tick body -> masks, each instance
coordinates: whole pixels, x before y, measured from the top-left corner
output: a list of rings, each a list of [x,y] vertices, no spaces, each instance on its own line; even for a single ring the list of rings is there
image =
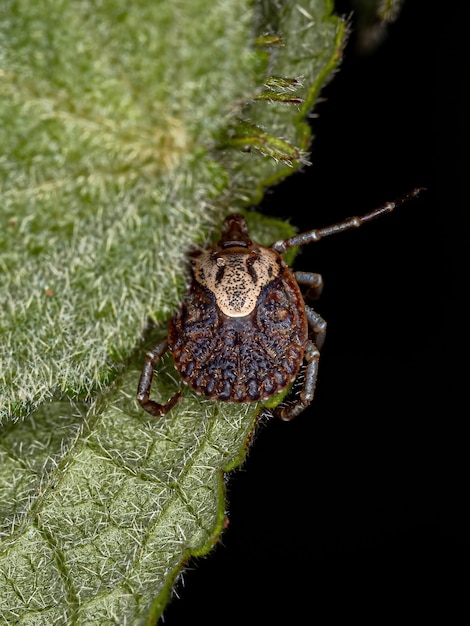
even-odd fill
[[[290,420],[304,410],[312,401],[316,385],[320,352],[325,337],[326,323],[304,300],[300,287],[305,287],[308,294],[319,295],[323,284],[320,274],[305,272],[293,272],[280,256],[290,247],[309,244],[327,236],[354,228],[390,212],[422,191],[418,188],[359,217],[352,217],[328,227],[312,230],[265,247],[251,241],[244,217],[238,214],[229,215],[224,222],[220,240],[214,246],[191,255],[191,274],[187,291],[177,312],[169,323],[168,338],[147,353],[138,387],[137,398],[142,407],[151,414],[158,417],[166,414],[180,398],[180,391],[164,405],[149,398],[155,366],[168,349],[172,352],[175,367],[183,381],[197,393],[216,401],[233,402],[264,401],[286,389],[299,377],[302,382],[298,394],[292,394],[272,412],[281,419]]]

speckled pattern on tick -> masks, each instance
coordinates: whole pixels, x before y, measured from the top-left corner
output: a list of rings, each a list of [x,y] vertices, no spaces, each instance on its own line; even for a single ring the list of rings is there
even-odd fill
[[[388,213],[420,193],[423,188],[417,188],[359,217],[352,217],[330,226],[305,232],[266,247],[251,241],[244,217],[238,214],[230,214],[224,222],[220,240],[214,246],[191,254],[192,269],[187,291],[176,314],[169,322],[168,337],[147,353],[137,392],[137,400],[147,412],[158,417],[165,415],[181,397],[180,390],[164,405],[150,399],[150,391],[156,364],[169,348],[180,377],[197,393],[216,401],[231,402],[246,402],[265,401],[284,390],[300,376],[301,384],[299,393],[288,393],[286,398],[272,413],[284,420],[290,420],[303,411],[312,401],[316,385],[320,350],[325,337],[326,323],[304,300],[299,286],[307,287],[308,295],[318,297],[323,285],[321,274],[291,270],[280,256],[290,247],[309,244],[327,236],[352,229]]]

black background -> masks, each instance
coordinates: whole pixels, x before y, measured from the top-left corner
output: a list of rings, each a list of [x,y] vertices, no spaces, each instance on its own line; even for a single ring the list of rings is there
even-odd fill
[[[290,220],[300,232],[367,211],[413,187],[426,186],[429,191],[391,215],[353,232],[341,234],[303,249],[294,267],[323,274],[325,289],[315,308],[328,322],[327,339],[323,348],[316,397],[310,409],[288,424],[274,419],[260,425],[244,466],[230,476],[227,484],[229,525],[217,547],[205,557],[191,560],[163,617],[164,626],[185,624],[304,623],[328,624],[353,619],[376,624],[388,619],[452,619],[453,612],[466,607],[470,550],[468,535],[468,400],[465,393],[468,364],[463,290],[468,284],[466,269],[469,230],[467,193],[468,138],[470,47],[467,43],[470,13],[466,0],[449,3],[405,1],[399,20],[389,27],[387,40],[370,56],[357,54],[353,32],[340,70],[325,89],[311,121],[314,137],[310,166],[269,191],[261,210]],[[342,14],[350,12],[349,2],[336,3]]]

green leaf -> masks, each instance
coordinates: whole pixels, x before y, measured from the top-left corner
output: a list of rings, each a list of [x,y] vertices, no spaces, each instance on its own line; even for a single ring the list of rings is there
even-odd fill
[[[185,252],[191,244],[201,245],[216,236],[226,212],[259,202],[265,187],[297,169],[306,159],[311,136],[305,120],[323,84],[338,63],[345,34],[344,22],[331,15],[332,4],[325,0],[261,3],[205,0],[172,2],[105,0],[101,2],[5,1],[0,28],[2,56],[0,114],[0,173],[2,200],[0,239],[1,416],[4,425],[0,434],[0,499],[3,541],[0,550],[0,608],[6,623],[65,624],[155,623],[179,573],[190,556],[209,551],[224,527],[224,474],[243,460],[260,406],[216,404],[185,389],[181,403],[159,421],[137,407],[134,397],[145,350],[165,335],[165,322],[178,305],[185,286]],[[292,234],[288,226],[247,213],[252,237],[266,244]],[[164,402],[181,384],[167,357],[151,391]],[[254,146],[262,136],[272,153]]]
[[[9,487],[12,498],[19,494],[13,519],[2,516],[6,526],[18,526],[4,542],[1,563],[2,614],[11,624],[17,614],[24,617],[35,615],[38,623],[106,623],[112,615],[126,616],[130,623],[148,614],[155,597],[159,594],[153,611],[160,613],[176,572],[190,555],[206,552],[222,529],[224,514],[222,469],[228,469],[238,462],[254,419],[254,410],[246,405],[231,406],[228,412],[220,409],[220,405],[206,401],[204,411],[195,411],[192,399],[186,396],[176,411],[159,421],[138,410],[129,390],[134,389],[138,371],[135,366],[129,369],[113,391],[85,414],[77,406],[73,413],[67,403],[45,406],[23,425],[21,443],[15,438],[13,429],[5,433],[2,448],[9,451],[2,460],[2,478],[13,477],[15,483]],[[50,437],[49,426],[54,427],[55,437]]]

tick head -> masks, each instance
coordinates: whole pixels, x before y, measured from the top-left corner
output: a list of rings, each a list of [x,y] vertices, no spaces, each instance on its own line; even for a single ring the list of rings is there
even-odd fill
[[[253,244],[249,236],[247,224],[245,218],[239,214],[231,214],[226,218],[222,228],[221,237],[217,245],[223,250],[234,247],[247,248]]]

